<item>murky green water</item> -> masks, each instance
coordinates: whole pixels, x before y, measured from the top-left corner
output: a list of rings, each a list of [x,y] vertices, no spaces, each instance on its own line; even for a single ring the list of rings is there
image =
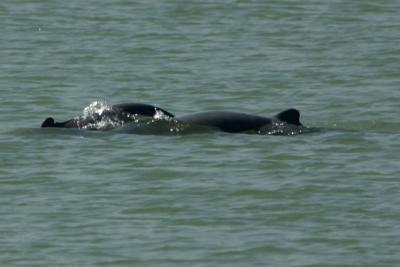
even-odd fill
[[[372,266],[398,266],[400,242],[399,122],[400,78],[400,2],[394,1],[122,1],[3,0],[0,4],[0,198],[0,266]],[[203,133],[184,135],[147,135],[38,128],[45,117],[52,116],[61,121],[79,115],[86,106],[97,100],[117,103],[130,101],[156,104],[178,115],[207,110],[231,110],[270,115],[290,107],[300,109],[304,125],[321,128],[318,132],[292,136],[266,136],[220,133]]]

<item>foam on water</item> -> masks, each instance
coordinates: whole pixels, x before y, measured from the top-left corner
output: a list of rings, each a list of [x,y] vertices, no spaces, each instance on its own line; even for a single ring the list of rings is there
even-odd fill
[[[310,132],[310,129],[306,127],[293,125],[283,122],[273,121],[271,124],[261,128],[261,129],[257,131],[257,134],[262,135],[296,135]]]

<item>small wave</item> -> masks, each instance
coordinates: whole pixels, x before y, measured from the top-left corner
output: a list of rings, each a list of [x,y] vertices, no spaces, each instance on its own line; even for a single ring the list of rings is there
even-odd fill
[[[312,128],[307,128],[307,127],[288,124],[284,122],[273,122],[272,124],[261,128],[261,129],[257,131],[257,134],[262,135],[297,135],[301,134],[308,133],[313,130],[310,129]]]

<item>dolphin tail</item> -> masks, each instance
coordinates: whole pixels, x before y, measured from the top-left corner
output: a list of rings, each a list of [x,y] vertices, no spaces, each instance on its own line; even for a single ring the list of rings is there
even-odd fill
[[[41,128],[45,128],[49,127],[56,128],[79,128],[78,122],[75,120],[74,119],[63,122],[55,122],[53,118],[51,117],[49,117],[45,119],[41,126]]]
[[[290,109],[283,111],[274,116],[276,118],[281,121],[286,122],[286,123],[295,125],[300,126],[302,125],[299,120],[300,118],[300,112],[296,109]]]
[[[54,124],[55,126],[55,122],[53,118],[51,117],[48,118],[47,117],[43,123],[42,122],[41,128],[50,127],[55,127]]]

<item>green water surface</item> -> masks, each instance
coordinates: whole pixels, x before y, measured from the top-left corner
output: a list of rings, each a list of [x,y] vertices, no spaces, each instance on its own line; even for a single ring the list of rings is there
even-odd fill
[[[1,0],[0,8],[0,266],[322,266],[400,266],[400,185],[399,181],[400,123],[399,119],[400,81],[400,2],[396,0],[376,1],[269,1],[241,0],[199,1],[115,0],[109,1]],[[233,110],[258,114],[271,115],[290,107],[299,109],[304,125],[323,129],[316,132],[291,136],[267,136],[221,133],[146,135],[61,129],[39,129],[41,122],[50,115],[61,121],[79,115],[92,101],[104,101],[108,103],[137,102],[156,104],[177,115],[208,110]]]

